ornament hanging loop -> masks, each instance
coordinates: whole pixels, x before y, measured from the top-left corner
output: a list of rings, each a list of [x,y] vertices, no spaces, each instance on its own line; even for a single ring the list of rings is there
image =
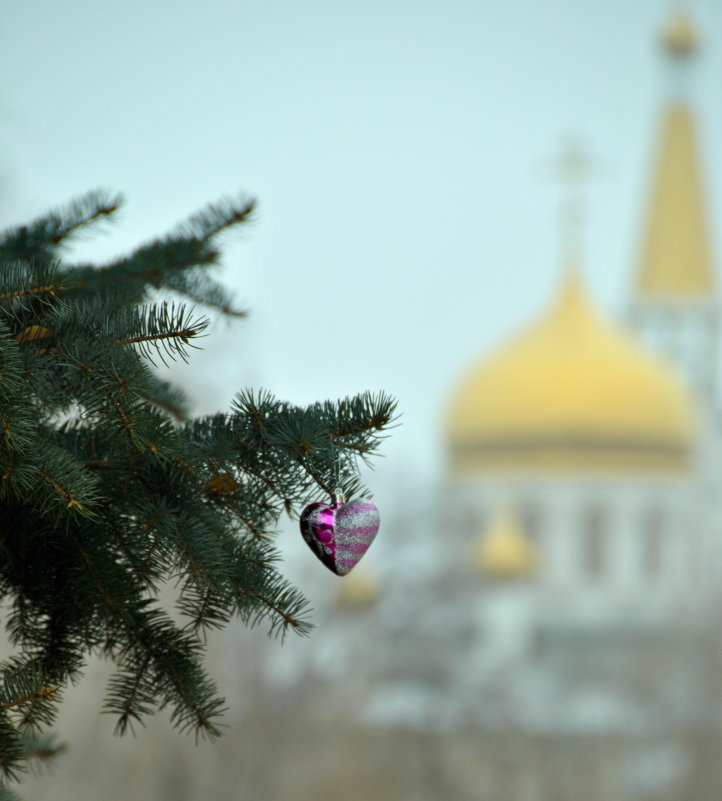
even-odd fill
[[[340,487],[340,473],[334,441],[331,435],[330,440],[331,451],[333,463],[333,485],[334,489],[333,493],[336,505],[342,505],[346,503],[345,495]]]

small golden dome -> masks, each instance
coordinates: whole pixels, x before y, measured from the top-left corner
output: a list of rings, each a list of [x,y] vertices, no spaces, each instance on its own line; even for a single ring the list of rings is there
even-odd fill
[[[357,565],[353,572],[344,577],[340,585],[337,597],[338,605],[344,607],[357,607],[370,606],[378,599],[380,592],[380,582],[374,573],[364,565]]]
[[[499,468],[632,469],[678,470],[685,467],[694,433],[694,409],[676,374],[623,331],[605,321],[589,302],[577,274],[569,273],[557,302],[543,318],[472,371],[461,385],[451,405],[447,425],[452,472],[459,475]]]
[[[528,576],[535,570],[537,560],[536,549],[524,532],[516,515],[506,508],[495,517],[488,531],[483,533],[473,547],[471,556],[473,565],[477,572],[497,578],[508,578]]]
[[[693,22],[686,14],[678,11],[671,18],[664,29],[662,41],[666,50],[673,55],[680,56],[688,56],[695,52],[698,46],[699,40],[698,34]]]

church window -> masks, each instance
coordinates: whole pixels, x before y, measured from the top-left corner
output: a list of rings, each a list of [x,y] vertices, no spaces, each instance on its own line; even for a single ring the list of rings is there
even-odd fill
[[[642,539],[642,571],[647,577],[652,578],[658,576],[662,568],[662,559],[664,532],[664,520],[662,510],[657,507],[646,510],[643,518]]]
[[[594,579],[598,578],[604,573],[606,565],[605,533],[605,517],[603,509],[597,504],[586,509],[583,530],[583,562],[584,570],[587,576]]]
[[[521,520],[524,532],[531,542],[539,542],[540,538],[540,531],[543,524],[543,516],[539,504],[534,502],[527,502],[522,505],[521,510]]]

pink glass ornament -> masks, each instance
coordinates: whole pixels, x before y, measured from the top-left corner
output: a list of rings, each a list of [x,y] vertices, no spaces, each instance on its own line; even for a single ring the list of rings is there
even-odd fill
[[[347,503],[339,501],[334,503],[319,502],[310,504],[303,512],[300,518],[300,527],[303,538],[322,563],[339,576],[347,575],[367,551],[376,536],[381,521],[376,505],[360,500],[353,500]]]

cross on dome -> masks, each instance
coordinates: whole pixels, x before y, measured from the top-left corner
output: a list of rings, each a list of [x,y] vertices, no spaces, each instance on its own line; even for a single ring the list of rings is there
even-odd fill
[[[564,141],[559,156],[552,162],[554,176],[560,184],[562,198],[560,206],[560,242],[563,261],[566,267],[579,260],[582,250],[583,230],[586,217],[586,199],[585,195],[586,183],[593,174],[596,163],[581,138],[573,137]]]

